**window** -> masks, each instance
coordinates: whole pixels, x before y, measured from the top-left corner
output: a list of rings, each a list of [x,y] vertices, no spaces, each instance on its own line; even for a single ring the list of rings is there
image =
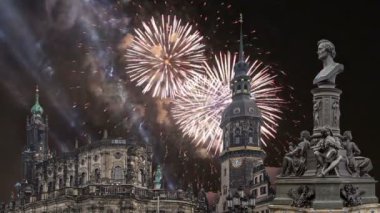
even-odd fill
[[[143,171],[141,168],[140,171],[138,173],[138,182],[142,183],[143,181]]]
[[[227,186],[225,184],[223,187],[223,194],[226,195],[227,193]]]
[[[254,184],[257,184],[258,182],[258,178],[256,176],[254,179]]]
[[[224,168],[224,176],[226,176],[226,172],[227,172],[226,168]]]
[[[74,184],[74,179],[72,175],[69,177],[69,185],[72,187]]]
[[[257,196],[258,192],[257,194],[257,189],[254,189],[253,191],[254,197],[258,197]]]
[[[63,181],[62,177],[61,179],[60,177],[59,180],[58,184],[60,189],[63,188],[64,188]]]
[[[100,170],[98,168],[94,170],[95,176],[95,182],[98,183],[100,182],[101,176]]]
[[[262,187],[260,187],[260,194],[262,195],[266,194],[266,186]]]
[[[120,180],[124,179],[123,174],[122,168],[120,166],[116,166],[115,168],[114,166],[113,173],[113,179],[116,180]]]
[[[53,184],[54,183],[50,182],[48,184],[48,192],[52,192],[53,190]]]
[[[80,181],[78,182],[82,185],[85,184],[86,180],[86,174],[87,173],[83,172],[80,177]]]

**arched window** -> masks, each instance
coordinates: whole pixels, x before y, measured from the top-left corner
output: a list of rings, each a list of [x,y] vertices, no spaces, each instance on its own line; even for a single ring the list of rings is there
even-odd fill
[[[58,185],[59,185],[59,189],[64,188],[63,181],[63,179],[61,178],[59,178]]]
[[[98,183],[100,182],[101,176],[100,170],[98,168],[94,170],[95,182]]]
[[[48,185],[48,192],[52,192],[53,190],[53,182],[49,182]]]
[[[69,177],[69,185],[71,188],[74,184],[74,179],[72,175]]]
[[[241,132],[239,127],[236,127],[235,130],[235,139],[234,144],[240,144],[240,136]]]
[[[113,179],[116,180],[120,180],[124,179],[123,172],[122,168],[120,166],[116,166],[115,168],[114,166],[113,173]]]
[[[86,173],[84,172],[82,173],[81,174],[80,179],[79,183],[80,181],[80,185],[82,185],[86,183]]]
[[[254,131],[252,127],[250,127],[248,131],[248,136],[249,140],[248,138],[248,144],[252,144],[255,142],[253,141],[254,135]]]
[[[138,182],[140,182],[143,186],[144,180],[145,182],[144,177],[144,172],[141,168],[138,174]]]

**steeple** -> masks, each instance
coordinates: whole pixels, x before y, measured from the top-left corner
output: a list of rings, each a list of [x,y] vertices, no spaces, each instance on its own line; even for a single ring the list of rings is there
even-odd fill
[[[224,134],[223,149],[224,152],[229,152],[231,147],[239,147],[243,149],[249,147],[257,149],[261,152],[260,143],[260,128],[262,120],[261,113],[254,99],[251,99],[251,79],[248,74],[249,66],[247,62],[245,62],[244,56],[243,33],[243,18],[241,13],[240,15],[240,30],[239,53],[239,60],[234,67],[234,76],[231,82],[232,97],[232,101],[228,107],[224,110],[220,126],[223,130]]]
[[[223,148],[220,155],[221,165],[221,184],[222,194],[219,200],[218,208],[218,212],[225,212],[228,210],[225,206],[229,190],[232,194],[239,192],[242,187],[245,191],[252,191],[252,184],[255,173],[262,164],[265,153],[260,144],[262,116],[260,111],[254,99],[251,99],[251,79],[248,74],[249,66],[245,61],[244,55],[243,34],[243,21],[241,13],[240,15],[240,30],[239,53],[239,58],[234,67],[234,77],[231,82],[232,97],[232,101],[226,108],[223,113],[220,126],[223,131]]]
[[[38,84],[36,87],[35,103],[32,107],[31,109],[31,113],[34,115],[42,115],[43,113],[43,109],[41,105],[39,103],[39,93]]]
[[[239,62],[244,62],[244,53],[243,46],[244,48],[243,43],[243,28],[242,30],[243,22],[243,17],[241,12],[240,15],[240,21],[239,19],[240,25],[240,41],[239,56]]]

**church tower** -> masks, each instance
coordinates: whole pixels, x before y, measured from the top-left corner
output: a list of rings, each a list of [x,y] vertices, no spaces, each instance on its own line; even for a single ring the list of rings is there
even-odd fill
[[[218,207],[219,212],[227,212],[227,199],[228,195],[233,195],[238,191],[244,190],[247,195],[253,193],[252,188],[255,184],[255,180],[257,175],[257,171],[265,171],[263,164],[263,160],[265,153],[261,147],[260,137],[261,133],[260,130],[262,123],[262,116],[254,98],[251,98],[250,89],[251,89],[250,78],[247,73],[250,66],[244,61],[242,24],[242,16],[240,19],[241,24],[240,29],[240,39],[239,60],[234,69],[234,77],[231,82],[232,102],[223,112],[222,119],[220,126],[223,131],[223,149],[220,156],[221,164],[221,194]]]
[[[33,177],[33,172],[34,164],[43,161],[47,159],[49,155],[48,140],[48,121],[47,116],[43,119],[43,109],[39,102],[39,91],[37,86],[36,90],[35,103],[31,109],[31,116],[27,118],[26,126],[27,138],[27,144],[22,154],[23,168],[23,172],[24,178],[28,181],[32,181]]]

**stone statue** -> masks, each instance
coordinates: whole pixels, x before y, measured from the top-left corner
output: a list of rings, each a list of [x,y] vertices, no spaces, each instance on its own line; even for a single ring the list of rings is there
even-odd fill
[[[334,137],[330,128],[325,126],[321,129],[321,133],[322,137],[315,146],[311,147],[313,150],[317,160],[317,176],[322,177],[328,174],[333,168],[337,176],[339,176],[339,173],[337,167],[338,164],[342,158],[342,156],[338,154],[338,150],[342,148],[338,140],[337,142]]]
[[[319,41],[318,42],[318,52],[317,50],[318,57],[323,63],[323,68],[317,75],[314,79],[313,82],[314,85],[318,85],[318,87],[335,87],[335,80],[337,75],[343,72],[344,68],[345,67],[341,64],[337,63],[333,60],[335,58],[336,54],[335,47],[333,43],[327,40],[323,39]]]
[[[162,166],[158,165],[156,171],[154,175],[155,179],[154,180],[154,189],[161,189],[162,181],[161,183],[162,178],[162,174],[161,167]]]
[[[307,150],[310,148],[310,133],[306,130],[301,132],[300,137],[301,142],[294,148],[287,153],[283,159],[282,176],[288,176],[290,175],[301,176],[305,173],[306,169]]]
[[[336,99],[336,101],[334,101],[332,105],[333,119],[333,125],[338,126],[339,126],[340,111],[339,107],[339,103]]]
[[[343,148],[346,150],[347,162],[347,168],[350,173],[354,176],[369,176],[368,173],[373,168],[371,160],[369,158],[358,156],[361,152],[356,143],[352,141],[352,136],[351,131],[345,131],[343,135],[343,139],[342,144]]]
[[[294,150],[296,148],[293,142],[289,142],[288,151],[290,152]]]
[[[314,123],[314,127],[318,127],[319,125],[319,113],[321,106],[321,100],[315,100],[313,107],[313,111]]]

